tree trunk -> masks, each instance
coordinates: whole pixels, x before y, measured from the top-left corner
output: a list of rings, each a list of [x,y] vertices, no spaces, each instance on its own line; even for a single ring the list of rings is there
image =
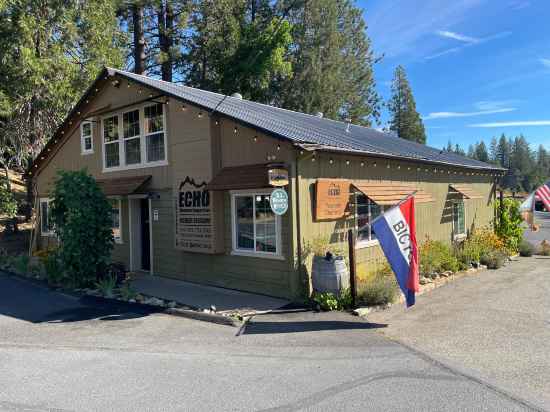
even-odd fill
[[[161,1],[157,13],[158,19],[159,41],[160,51],[163,59],[161,65],[161,70],[162,80],[170,82],[172,81],[173,61],[172,57],[173,35],[173,24],[174,20],[173,11],[170,1]]]
[[[143,6],[136,4],[135,3],[132,7],[133,35],[133,45],[134,67],[134,73],[139,74],[143,74],[145,71],[145,39],[143,23],[144,14],[143,10]]]

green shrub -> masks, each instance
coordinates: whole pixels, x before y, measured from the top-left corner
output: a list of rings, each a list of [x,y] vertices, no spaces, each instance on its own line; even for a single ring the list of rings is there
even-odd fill
[[[361,303],[369,306],[382,305],[394,302],[398,294],[398,285],[393,275],[379,272],[374,275],[374,276],[363,283],[359,296]]]
[[[340,310],[340,305],[338,299],[334,294],[329,292],[323,293],[317,293],[313,295],[313,300],[319,305],[321,309],[327,311],[336,310]]]
[[[420,273],[424,276],[429,276],[434,273],[439,273],[447,271],[457,272],[460,266],[460,265],[458,260],[449,246],[442,242],[428,239],[419,247],[419,257]]]
[[[20,274],[26,274],[28,273],[30,260],[29,256],[25,254],[21,254],[14,259],[13,264],[14,266],[16,271]]]
[[[106,276],[98,282],[96,283],[96,287],[97,289],[102,295],[103,296],[107,298],[113,298],[115,295],[114,290],[115,292],[116,282],[116,277],[112,276]]]
[[[525,257],[530,257],[534,255],[535,249],[534,245],[529,242],[522,240],[519,245],[519,252],[520,256]]]
[[[131,288],[130,283],[126,282],[119,288],[119,292],[122,298],[122,299],[127,301],[135,298],[137,294],[135,290]]]
[[[504,264],[506,258],[505,254],[504,256],[501,252],[496,251],[492,251],[482,256],[480,260],[480,263],[487,266],[487,268],[492,269],[497,269],[501,268]]]
[[[495,232],[504,242],[508,250],[512,253],[518,253],[519,245],[523,237],[523,230],[521,226],[523,220],[519,209],[520,205],[519,201],[512,199],[504,199],[503,204],[503,212],[500,211],[500,199],[495,204],[495,210],[497,218],[495,224]]]
[[[537,253],[538,255],[545,256],[550,256],[550,242],[549,242],[545,240],[543,241],[542,241],[538,248]]]
[[[60,241],[60,257],[72,287],[87,287],[94,284],[102,273],[106,272],[114,242],[112,230],[111,205],[97,184],[94,178],[85,171],[59,171],[52,195],[53,199],[51,212],[56,232]]]
[[[14,218],[17,214],[17,202],[12,192],[8,191],[8,187],[5,176],[0,181],[0,214],[7,216],[9,218]]]
[[[61,286],[65,278],[62,265],[58,256],[56,253],[51,253],[42,258],[47,281],[49,285],[54,286]]]

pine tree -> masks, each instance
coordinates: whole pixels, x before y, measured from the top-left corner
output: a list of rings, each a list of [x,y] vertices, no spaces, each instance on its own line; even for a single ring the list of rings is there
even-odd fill
[[[290,109],[312,114],[319,112],[332,119],[348,120],[354,123],[369,126],[378,121],[380,113],[380,97],[376,91],[373,67],[376,62],[369,39],[366,35],[366,26],[361,9],[355,7],[351,0],[324,0],[308,1],[284,0],[279,3],[289,10],[288,18],[292,28],[292,44],[289,52],[293,75],[277,83],[277,89],[273,98],[274,104]]]
[[[490,162],[495,163],[497,163],[498,151],[498,143],[497,138],[493,136],[491,140],[489,151],[489,158]]]
[[[402,66],[398,66],[395,71],[391,89],[392,95],[388,103],[388,106],[391,116],[389,129],[396,133],[400,137],[409,140],[424,144],[426,143],[426,136],[424,126],[419,114],[416,109],[415,100],[404,69]]]
[[[496,149],[496,160],[498,164],[502,167],[507,168],[510,166],[510,145],[505,135],[503,133],[498,141]]]
[[[484,162],[488,162],[489,158],[489,155],[484,141],[483,140],[477,143],[476,143],[474,151],[474,158],[477,160]]]

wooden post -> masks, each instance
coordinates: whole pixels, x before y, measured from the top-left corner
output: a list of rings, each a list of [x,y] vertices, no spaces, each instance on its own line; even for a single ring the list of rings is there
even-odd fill
[[[501,187],[499,195],[500,200],[499,211],[499,224],[502,224],[504,211],[503,198],[503,191]]]
[[[350,288],[352,300],[352,308],[356,308],[356,299],[357,295],[356,284],[356,265],[355,242],[355,237],[353,229],[348,229],[348,239],[350,275]]]

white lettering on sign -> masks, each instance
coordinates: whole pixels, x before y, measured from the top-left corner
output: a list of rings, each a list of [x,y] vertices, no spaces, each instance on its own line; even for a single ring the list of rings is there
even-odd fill
[[[410,255],[412,250],[409,227],[404,218],[400,208],[396,207],[391,210],[385,213],[385,218],[392,229],[393,234],[398,243],[401,253],[408,263],[410,261]]]

